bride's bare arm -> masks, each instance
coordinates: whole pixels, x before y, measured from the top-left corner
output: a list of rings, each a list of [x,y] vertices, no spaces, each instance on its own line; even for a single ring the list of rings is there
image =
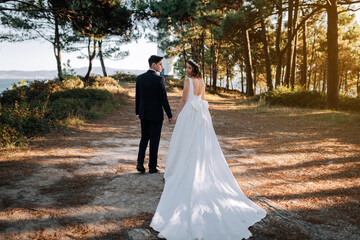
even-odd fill
[[[189,93],[189,79],[187,78],[185,78],[183,92],[182,97],[179,104],[178,108],[175,115],[175,120],[179,114],[184,106],[187,100]]]
[[[201,99],[204,100],[205,100],[205,97],[206,85],[203,79],[203,90],[201,95]]]

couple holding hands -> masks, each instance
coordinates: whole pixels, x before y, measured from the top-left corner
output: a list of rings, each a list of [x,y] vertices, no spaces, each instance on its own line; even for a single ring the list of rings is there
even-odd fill
[[[159,173],[157,162],[158,151],[165,110],[170,123],[175,124],[171,138],[167,157],[164,176],[165,184],[161,198],[150,225],[155,230],[159,232],[159,237],[170,240],[205,239],[241,239],[250,237],[251,233],[248,228],[266,216],[266,211],[258,206],[245,196],[238,185],[229,168],[218,141],[212,124],[212,120],[208,108],[208,103],[205,99],[205,86],[198,63],[191,59],[186,63],[186,72],[187,76],[184,82],[183,93],[177,111],[173,117],[167,96],[164,78],[156,73],[162,70],[162,57],[153,55],[148,60],[150,69],[136,78],[136,114],[141,123],[141,136],[136,169],[141,173],[145,172],[144,163],[146,148],[150,140],[149,167],[149,173]]]

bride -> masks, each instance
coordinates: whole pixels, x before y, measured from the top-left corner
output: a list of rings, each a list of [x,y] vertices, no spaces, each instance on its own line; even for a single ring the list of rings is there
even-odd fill
[[[211,239],[220,240],[230,239],[229,240],[248,238],[252,235],[248,228],[265,217],[266,212],[246,197],[239,187],[228,166],[219,144],[212,124],[212,120],[208,108],[208,103],[204,100],[205,94],[205,85],[198,64],[191,58],[187,63],[186,71],[188,78],[185,79],[182,98],[175,116],[176,124],[174,128],[170,143],[164,176],[165,184],[163,192],[150,226],[159,233],[159,237],[169,240]]]

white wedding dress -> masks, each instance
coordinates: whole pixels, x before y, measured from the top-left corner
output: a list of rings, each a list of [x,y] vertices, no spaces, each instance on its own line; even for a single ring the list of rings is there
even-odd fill
[[[159,236],[168,240],[186,240],[199,239],[230,240],[241,239],[250,237],[251,233],[248,228],[265,217],[266,212],[245,196],[239,187],[228,166],[216,136],[208,108],[208,103],[199,96],[194,95],[193,79],[189,79],[190,87],[187,101],[179,115],[171,139],[166,164],[165,175],[165,184],[163,192],[150,226],[155,230],[159,232]]]

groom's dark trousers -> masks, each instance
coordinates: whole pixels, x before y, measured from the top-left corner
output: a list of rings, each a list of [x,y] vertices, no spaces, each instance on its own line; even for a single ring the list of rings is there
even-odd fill
[[[163,121],[154,121],[141,119],[141,137],[138,156],[138,166],[143,166],[145,155],[146,149],[149,141],[150,139],[150,144],[149,165],[149,169],[155,169],[157,165],[157,158],[161,132]]]
[[[149,169],[155,169],[157,165],[157,160],[160,137],[164,117],[163,108],[170,120],[172,115],[166,92],[164,78],[155,73],[155,71],[149,70],[147,72],[138,76],[136,82],[136,113],[141,120],[141,138],[138,155],[137,163],[137,167],[143,167],[146,149],[149,141],[150,141]]]

